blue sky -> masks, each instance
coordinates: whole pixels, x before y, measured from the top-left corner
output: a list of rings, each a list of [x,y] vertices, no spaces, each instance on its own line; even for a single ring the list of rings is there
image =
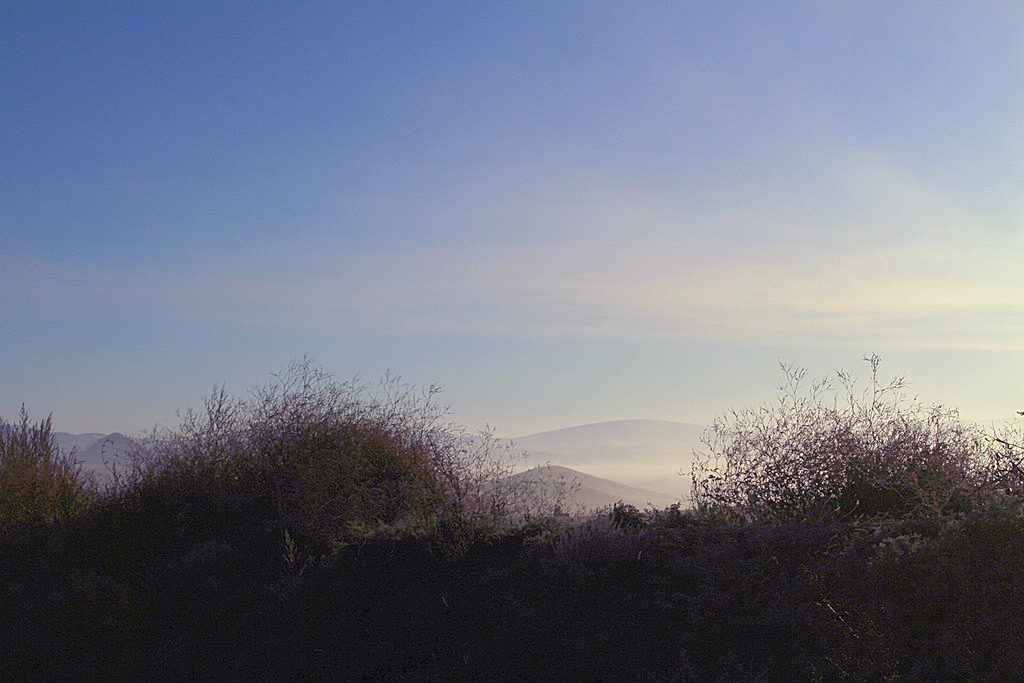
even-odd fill
[[[281,3],[96,3],[6,3],[0,11],[0,416],[12,417],[23,403],[67,431],[143,430],[194,404],[218,381],[240,394],[306,353],[340,378],[392,371],[417,384],[441,384],[458,421],[514,435],[600,420],[643,417],[696,422],[772,397],[781,359],[823,374],[836,367],[866,369],[860,357],[877,352],[889,373],[905,374],[922,400],[956,405],[969,418],[1006,418],[1024,405],[1024,12],[1016,3]]]

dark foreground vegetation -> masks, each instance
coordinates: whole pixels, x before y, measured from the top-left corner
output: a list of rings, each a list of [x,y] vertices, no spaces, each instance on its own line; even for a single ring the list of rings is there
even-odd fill
[[[4,424],[0,430],[0,510],[0,679],[515,680],[1018,680],[1024,676],[1024,514],[1018,453],[1013,436],[985,437],[940,408],[924,408],[902,396],[899,382],[880,387],[873,362],[871,387],[859,394],[852,381],[801,388],[801,373],[791,373],[779,404],[729,416],[712,426],[695,474],[695,508],[639,511],[625,505],[579,520],[546,514],[558,501],[557,492],[508,488],[514,453],[443,423],[430,394],[414,394],[392,382],[376,395],[336,382],[301,363],[242,403],[217,390],[201,414],[187,414],[180,429],[147,442],[104,488],[86,481],[48,436],[49,422]]]

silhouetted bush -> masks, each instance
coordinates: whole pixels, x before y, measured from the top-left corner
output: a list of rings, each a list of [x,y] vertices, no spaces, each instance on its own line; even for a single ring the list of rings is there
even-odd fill
[[[173,537],[107,503],[61,527],[33,527],[1,538],[0,625],[0,679],[76,678],[302,680],[833,680],[983,680],[1019,678],[1023,661],[1024,523],[1019,502],[1009,499],[966,514],[853,521],[749,522],[675,509],[645,511],[635,525],[616,525],[607,513],[579,523],[537,520],[496,533],[469,533],[460,553],[437,552],[436,531],[369,534],[320,558],[286,535],[261,531],[259,520],[239,517],[219,537],[199,528]]]
[[[871,385],[860,391],[851,375],[837,371],[835,380],[813,381],[805,390],[804,371],[783,366],[785,377],[777,404],[730,413],[714,422],[703,439],[707,450],[699,454],[694,469],[693,497],[697,506],[749,518],[782,519],[963,512],[991,498],[993,443],[981,430],[961,422],[956,411],[942,406],[925,406],[906,396],[902,377],[884,386],[878,379],[879,357],[870,356]]]
[[[1011,496],[1018,497],[1024,494],[1024,430],[1018,421],[1013,423],[1006,423],[999,432],[990,438],[992,444],[990,475],[993,487]],[[1024,415],[1024,411],[1017,414]]]
[[[611,509],[609,513],[610,519],[613,525],[620,528],[638,528],[643,526],[645,521],[643,513],[637,507],[618,501]]]
[[[1024,510],[1020,499],[1005,499],[973,512],[945,520],[939,525],[895,527],[866,557],[867,574],[859,581],[850,583],[849,590],[864,611],[874,614],[874,621],[889,635],[891,656],[902,663],[906,677],[921,680],[1019,680],[1024,674],[1024,636],[1019,629],[1024,617],[1024,603],[1020,592],[1024,586]]]

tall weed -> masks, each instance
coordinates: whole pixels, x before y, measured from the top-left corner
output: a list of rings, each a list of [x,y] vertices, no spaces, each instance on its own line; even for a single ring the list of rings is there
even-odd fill
[[[11,423],[0,418],[0,533],[28,523],[47,523],[66,519],[83,510],[95,496],[95,484],[76,460],[73,453],[64,453],[58,447],[53,436],[51,417],[32,424],[23,405],[19,421]]]

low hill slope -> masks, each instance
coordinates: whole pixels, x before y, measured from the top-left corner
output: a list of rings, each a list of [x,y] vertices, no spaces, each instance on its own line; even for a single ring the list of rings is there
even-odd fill
[[[83,470],[101,475],[106,473],[106,462],[130,452],[135,445],[134,440],[118,432],[107,434],[92,433],[76,434],[57,432],[54,436],[57,444],[63,452],[68,453],[74,452],[75,459],[82,463]]]
[[[581,508],[585,511],[592,511],[605,506],[609,506],[621,501],[641,509],[651,506],[660,509],[679,502],[679,498],[675,498],[658,492],[630,486],[608,479],[594,476],[580,471],[565,467],[552,465],[547,467],[536,467],[514,475],[513,479],[551,483],[560,479],[568,485],[574,486],[573,495],[563,509],[570,510]]]
[[[62,432],[54,432],[53,435],[57,444],[63,452],[69,453],[73,450],[79,455],[95,443],[100,440],[106,437],[106,434],[100,433],[87,433],[77,434]]]
[[[689,475],[695,449],[705,429],[703,425],[655,420],[621,420],[577,426],[538,433],[511,439],[514,444],[528,455],[528,465],[552,464],[586,472],[593,476],[606,478],[637,488],[650,490],[675,499],[688,497],[690,485]]]

